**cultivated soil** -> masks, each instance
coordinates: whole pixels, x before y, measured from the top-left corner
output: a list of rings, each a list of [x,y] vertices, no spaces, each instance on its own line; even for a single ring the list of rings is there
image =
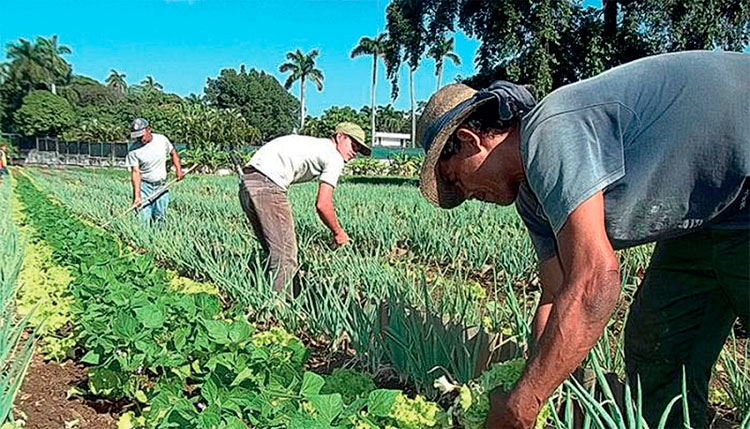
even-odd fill
[[[116,419],[112,405],[104,402],[87,401],[79,398],[68,398],[68,393],[71,387],[81,384],[86,381],[85,368],[71,360],[66,361],[61,364],[52,361],[46,362],[37,354],[35,354],[26,375],[21,389],[16,397],[15,406],[15,415],[19,418],[25,416],[26,429],[105,429],[116,428]]]

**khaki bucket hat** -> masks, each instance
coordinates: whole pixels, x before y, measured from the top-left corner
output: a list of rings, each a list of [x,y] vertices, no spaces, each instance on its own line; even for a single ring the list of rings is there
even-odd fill
[[[350,122],[341,122],[336,126],[335,133],[339,133],[340,132],[347,135],[358,143],[360,153],[368,157],[371,153],[371,147],[365,142],[366,138],[365,132],[363,130],[360,126],[354,123]]]

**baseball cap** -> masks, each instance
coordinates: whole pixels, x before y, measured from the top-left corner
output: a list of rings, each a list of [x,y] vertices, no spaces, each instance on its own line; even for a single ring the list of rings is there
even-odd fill
[[[131,126],[131,132],[130,134],[131,138],[136,138],[141,137],[149,126],[149,122],[145,119],[141,118],[136,118],[133,122]]]

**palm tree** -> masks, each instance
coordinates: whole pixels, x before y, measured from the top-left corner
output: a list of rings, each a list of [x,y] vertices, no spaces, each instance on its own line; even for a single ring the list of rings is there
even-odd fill
[[[107,86],[114,89],[119,92],[124,94],[127,88],[127,83],[125,79],[126,75],[125,73],[119,73],[116,69],[111,69],[110,73],[106,79]]]
[[[194,93],[190,93],[184,100],[190,105],[202,105],[204,101],[203,97],[199,95]]]
[[[376,105],[375,100],[377,76],[377,63],[378,57],[384,56],[386,45],[385,35],[381,33],[377,35],[374,39],[366,36],[361,38],[358,44],[351,53],[352,58],[363,55],[372,55],[373,64],[371,90],[371,115],[372,145],[375,144],[376,118]]]
[[[444,62],[446,58],[452,61],[455,66],[459,66],[461,63],[461,59],[455,51],[454,53],[455,45],[455,39],[452,37],[447,39],[442,35],[431,48],[428,52],[428,56],[434,58],[436,66],[435,73],[437,80],[437,89],[439,90],[441,86],[441,81]]]
[[[416,116],[415,109],[414,76],[426,48],[427,30],[425,26],[425,18],[428,12],[428,2],[421,0],[393,0],[386,9],[386,27],[393,47],[389,48],[392,52],[389,57],[393,58],[389,70],[394,96],[397,92],[396,85],[398,78],[398,70],[400,66],[400,60],[397,53],[403,53],[403,60],[409,65],[409,84],[411,119],[411,137],[412,145],[416,144]]]
[[[315,60],[319,54],[319,50],[311,50],[308,54],[304,54],[301,50],[297,49],[296,51],[287,53],[286,57],[289,61],[281,65],[279,69],[281,73],[291,72],[284,85],[285,89],[289,90],[296,80],[300,80],[300,131],[304,126],[305,113],[304,104],[305,80],[310,78],[316,86],[319,92],[322,90],[324,77],[322,71],[315,67]]]
[[[11,62],[8,68],[8,78],[13,80],[26,89],[34,88],[36,83],[44,80],[45,71],[41,65],[41,61],[39,57],[39,52],[35,45],[26,39],[20,38],[18,42],[8,44],[6,56]]]
[[[9,77],[10,73],[10,67],[8,63],[2,62],[4,63],[0,63],[0,85],[4,83]]]
[[[141,86],[142,84],[144,88],[149,91],[155,90],[156,91],[162,90],[163,88],[162,84],[158,83],[151,75],[147,75],[146,78],[141,81]]]
[[[38,36],[35,48],[38,52],[39,63],[46,71],[46,80],[51,92],[56,95],[56,83],[70,74],[70,66],[62,57],[63,54],[71,54],[71,49],[67,46],[59,44],[57,35],[53,35],[49,38]]]

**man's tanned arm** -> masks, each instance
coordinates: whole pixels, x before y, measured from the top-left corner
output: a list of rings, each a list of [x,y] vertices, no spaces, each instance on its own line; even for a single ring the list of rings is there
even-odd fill
[[[573,371],[582,361],[601,335],[616,305],[620,292],[620,279],[616,257],[606,234],[604,222],[604,196],[599,192],[579,206],[568,218],[558,237],[558,246],[563,277],[559,288],[550,299],[551,305],[546,322],[537,324],[542,328],[537,344],[532,351],[524,374],[514,389],[506,396],[493,395],[493,407],[487,422],[487,427],[532,427],[543,402]]]

